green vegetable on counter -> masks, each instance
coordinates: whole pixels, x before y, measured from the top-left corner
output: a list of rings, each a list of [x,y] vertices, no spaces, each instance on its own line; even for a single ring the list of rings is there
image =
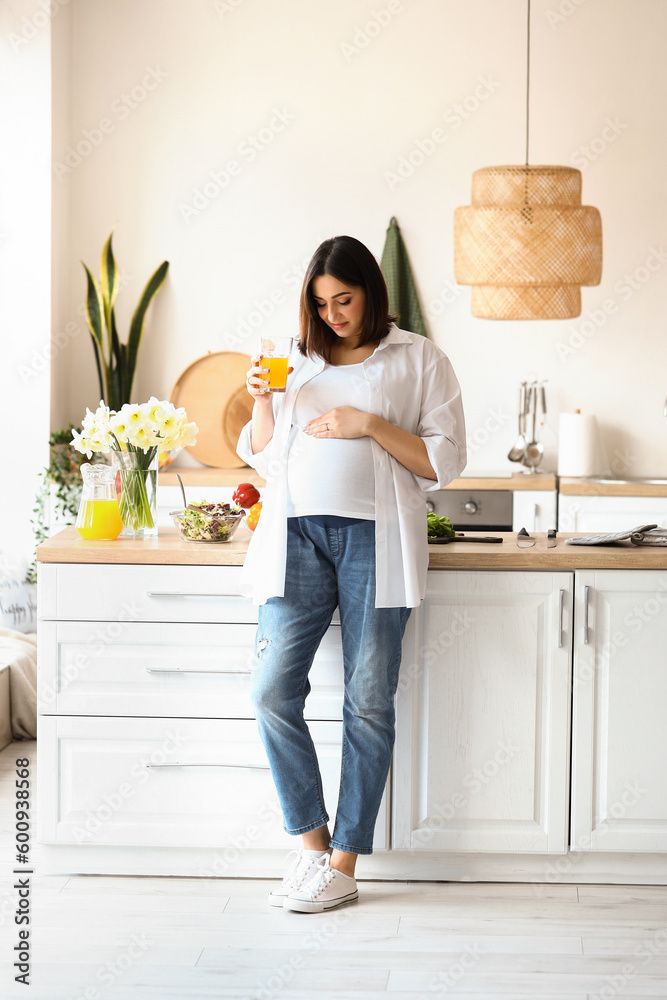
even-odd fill
[[[433,537],[453,537],[455,534],[455,530],[449,518],[445,516],[439,516],[433,512],[427,512],[427,535]]]

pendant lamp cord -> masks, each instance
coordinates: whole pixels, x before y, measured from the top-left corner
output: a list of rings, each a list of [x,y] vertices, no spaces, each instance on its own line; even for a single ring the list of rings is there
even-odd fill
[[[526,69],[526,166],[528,166],[529,160],[529,107],[530,85],[530,14],[531,0],[527,0],[527,46]]]

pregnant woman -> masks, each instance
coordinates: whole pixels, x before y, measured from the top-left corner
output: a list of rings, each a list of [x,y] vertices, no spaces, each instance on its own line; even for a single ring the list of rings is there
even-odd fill
[[[255,357],[246,382],[254,401],[252,418],[241,433],[237,453],[267,480],[259,524],[249,545],[240,590],[260,606],[251,696],[282,809],[285,831],[302,837],[302,846],[281,885],[269,894],[270,903],[309,913],[331,908],[359,896],[354,876],[357,854],[371,854],[374,827],[389,769],[394,740],[394,707],[404,630],[411,611],[424,597],[428,559],[425,492],[446,486],[465,467],[465,430],[459,385],[446,355],[430,340],[398,328],[389,314],[386,285],[376,259],[359,240],[343,235],[322,242],[309,264],[301,292],[299,344],[285,393],[271,393],[259,357]],[[343,738],[340,787],[333,834],[329,829],[316,751],[303,715],[311,662],[338,606],[344,661]]]

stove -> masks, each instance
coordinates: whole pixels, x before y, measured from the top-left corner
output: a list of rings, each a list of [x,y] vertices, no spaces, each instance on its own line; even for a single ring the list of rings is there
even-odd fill
[[[486,532],[512,531],[513,521],[513,491],[509,489],[505,490],[486,490],[472,489],[468,491],[459,489],[453,490],[442,489],[426,494],[427,508],[440,516],[448,516],[456,530],[462,530]]]
[[[489,532],[512,531],[513,521],[514,492],[511,486],[514,471],[505,469],[497,471],[486,470],[482,472],[466,469],[457,480],[457,488],[467,479],[476,480],[475,485],[468,490],[459,488],[434,491],[426,495],[428,509],[433,510],[440,516],[448,516],[456,530]],[[485,480],[507,480],[507,489],[498,488],[496,482],[493,489],[479,488],[479,483]]]

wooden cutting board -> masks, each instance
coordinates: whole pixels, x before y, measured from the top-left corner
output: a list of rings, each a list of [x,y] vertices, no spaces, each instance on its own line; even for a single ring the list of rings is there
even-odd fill
[[[186,449],[190,454],[205,465],[222,468],[239,468],[245,465],[235,450],[240,430],[250,417],[253,401],[245,387],[246,376],[251,364],[251,357],[239,352],[222,351],[209,353],[197,359],[184,370],[176,381],[170,397],[174,405],[185,408],[189,420],[198,425],[197,443]]]

